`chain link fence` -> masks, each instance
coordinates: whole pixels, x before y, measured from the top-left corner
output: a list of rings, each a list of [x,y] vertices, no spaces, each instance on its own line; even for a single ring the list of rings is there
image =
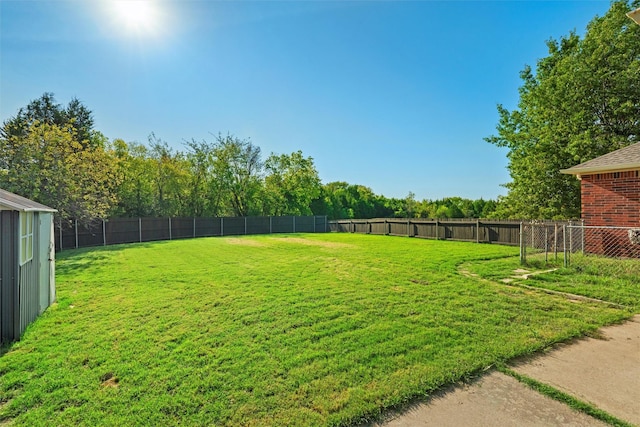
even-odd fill
[[[572,247],[567,250],[569,259],[573,253],[580,252],[584,255],[597,255],[610,258],[627,259],[640,259],[640,228],[603,226],[570,226],[568,231],[582,235],[582,247],[578,250]]]
[[[618,260],[622,261],[608,265],[616,265],[621,269],[631,268],[640,270],[640,228],[604,226],[586,226],[579,222],[560,223],[546,222],[521,223],[521,237],[520,248],[521,262],[526,263],[532,260],[536,260],[565,266],[594,266],[600,259]]]
[[[527,223],[524,222],[520,224],[520,259],[523,264],[534,255],[537,260],[544,259],[545,263],[560,261],[564,259],[567,248],[571,251],[578,250],[583,250],[584,239],[580,229],[582,222],[577,222],[536,221]]]

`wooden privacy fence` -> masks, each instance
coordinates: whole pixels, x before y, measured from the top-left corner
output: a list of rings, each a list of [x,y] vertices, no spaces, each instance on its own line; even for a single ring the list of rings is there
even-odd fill
[[[272,216],[270,217],[228,217],[128,218],[113,218],[99,221],[91,226],[84,226],[75,221],[70,225],[63,227],[59,226],[55,227],[55,243],[57,251],[68,249],[95,246],[129,243],[202,237],[280,233],[315,232],[326,232],[330,230],[326,216]]]
[[[516,246],[520,244],[521,221],[495,221],[475,219],[456,220],[450,219],[445,220],[435,219],[369,219],[365,220],[347,220],[329,221],[329,230],[335,232],[344,232],[415,237],[447,240],[468,241],[480,243],[495,243]]]

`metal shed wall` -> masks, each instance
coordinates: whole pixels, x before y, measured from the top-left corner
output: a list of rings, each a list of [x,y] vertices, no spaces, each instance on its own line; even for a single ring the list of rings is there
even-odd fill
[[[36,319],[55,299],[53,223],[53,214],[46,212],[33,212],[34,223],[33,232],[33,258],[21,266],[19,264],[19,242],[20,212],[16,211],[2,210],[0,214],[0,341],[6,342],[18,339],[30,323]]]
[[[19,212],[3,210],[0,213],[0,341],[9,341],[14,339],[20,335],[19,324],[18,299],[17,285],[18,277],[18,238]]]

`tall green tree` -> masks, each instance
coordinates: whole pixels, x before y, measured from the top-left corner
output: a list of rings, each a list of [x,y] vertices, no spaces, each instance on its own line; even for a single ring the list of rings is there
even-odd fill
[[[184,157],[183,153],[174,150],[164,141],[158,138],[152,133],[149,137],[149,155],[153,162],[154,166],[155,202],[153,211],[156,216],[177,216],[185,214],[186,207],[188,200],[188,195],[189,169],[188,164]]]
[[[227,215],[242,216],[255,215],[262,212],[261,205],[258,197],[262,190],[263,182],[263,166],[260,147],[256,146],[249,140],[242,140],[231,135],[223,136],[219,134],[213,149],[213,168],[214,174],[211,190],[217,193],[220,198],[220,213]]]
[[[626,12],[640,5],[640,1],[614,1],[606,15],[591,20],[583,39],[573,32],[559,40],[550,39],[547,43],[549,55],[539,60],[535,70],[527,66],[521,73],[522,83],[518,108],[511,111],[498,105],[499,121],[496,135],[486,138],[489,143],[508,148],[509,169],[512,181],[505,185],[509,190],[498,211],[501,216],[528,218],[566,218],[580,216],[580,200],[579,183],[574,177],[561,174],[560,170],[578,164],[640,140],[640,28],[625,16]]]
[[[155,215],[156,186],[155,182],[156,176],[156,166],[154,161],[150,156],[149,149],[144,145],[136,143],[127,143],[121,139],[117,139],[112,142],[115,159],[115,165],[119,178],[119,184],[116,189],[117,197],[117,204],[112,211],[112,215],[118,217],[143,217]]]
[[[25,134],[17,134],[0,137],[0,187],[57,209],[56,219],[63,222],[76,219],[83,224],[89,224],[98,219],[107,217],[116,200],[115,191],[118,181],[118,177],[114,170],[112,154],[99,147],[84,150],[75,137],[75,130],[71,127],[60,127],[54,124],[36,122],[30,124]]]
[[[265,178],[265,198],[268,202],[267,213],[271,215],[312,215],[311,202],[320,195],[321,182],[317,171],[311,157],[304,158],[302,151],[279,155],[272,154],[265,162],[265,167],[267,174]]]
[[[201,216],[212,215],[214,216],[218,214],[218,195],[212,189],[215,173],[213,169],[214,153],[214,146],[206,141],[198,142],[193,140],[185,143],[187,148],[186,159],[189,167],[186,211],[183,213],[190,216]]]
[[[116,201],[115,188],[118,184],[118,175],[115,170],[113,154],[108,146],[108,139],[93,128],[93,119],[91,111],[74,97],[66,108],[57,103],[52,93],[45,93],[39,98],[30,102],[27,106],[19,109],[16,115],[4,121],[0,130],[0,187],[51,206],[58,209],[57,220],[77,219],[87,224],[97,219],[106,217]]]
[[[93,128],[94,121],[92,112],[75,97],[64,107],[56,101],[53,93],[45,92],[40,98],[33,100],[25,107],[19,109],[16,115],[4,121],[3,125],[0,131],[0,136],[6,138],[10,136],[19,137],[26,137],[31,126],[37,123],[42,124],[55,125],[61,128],[69,130],[72,138],[78,142],[81,147],[101,145],[104,140]]]

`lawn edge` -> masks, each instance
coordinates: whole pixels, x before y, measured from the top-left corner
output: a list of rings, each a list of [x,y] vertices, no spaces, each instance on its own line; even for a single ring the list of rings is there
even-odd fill
[[[571,408],[615,427],[634,427],[634,425],[618,418],[595,406],[579,399],[556,388],[527,376],[520,374],[503,364],[497,364],[496,369],[500,372],[513,378],[537,392],[552,399],[565,404]]]

